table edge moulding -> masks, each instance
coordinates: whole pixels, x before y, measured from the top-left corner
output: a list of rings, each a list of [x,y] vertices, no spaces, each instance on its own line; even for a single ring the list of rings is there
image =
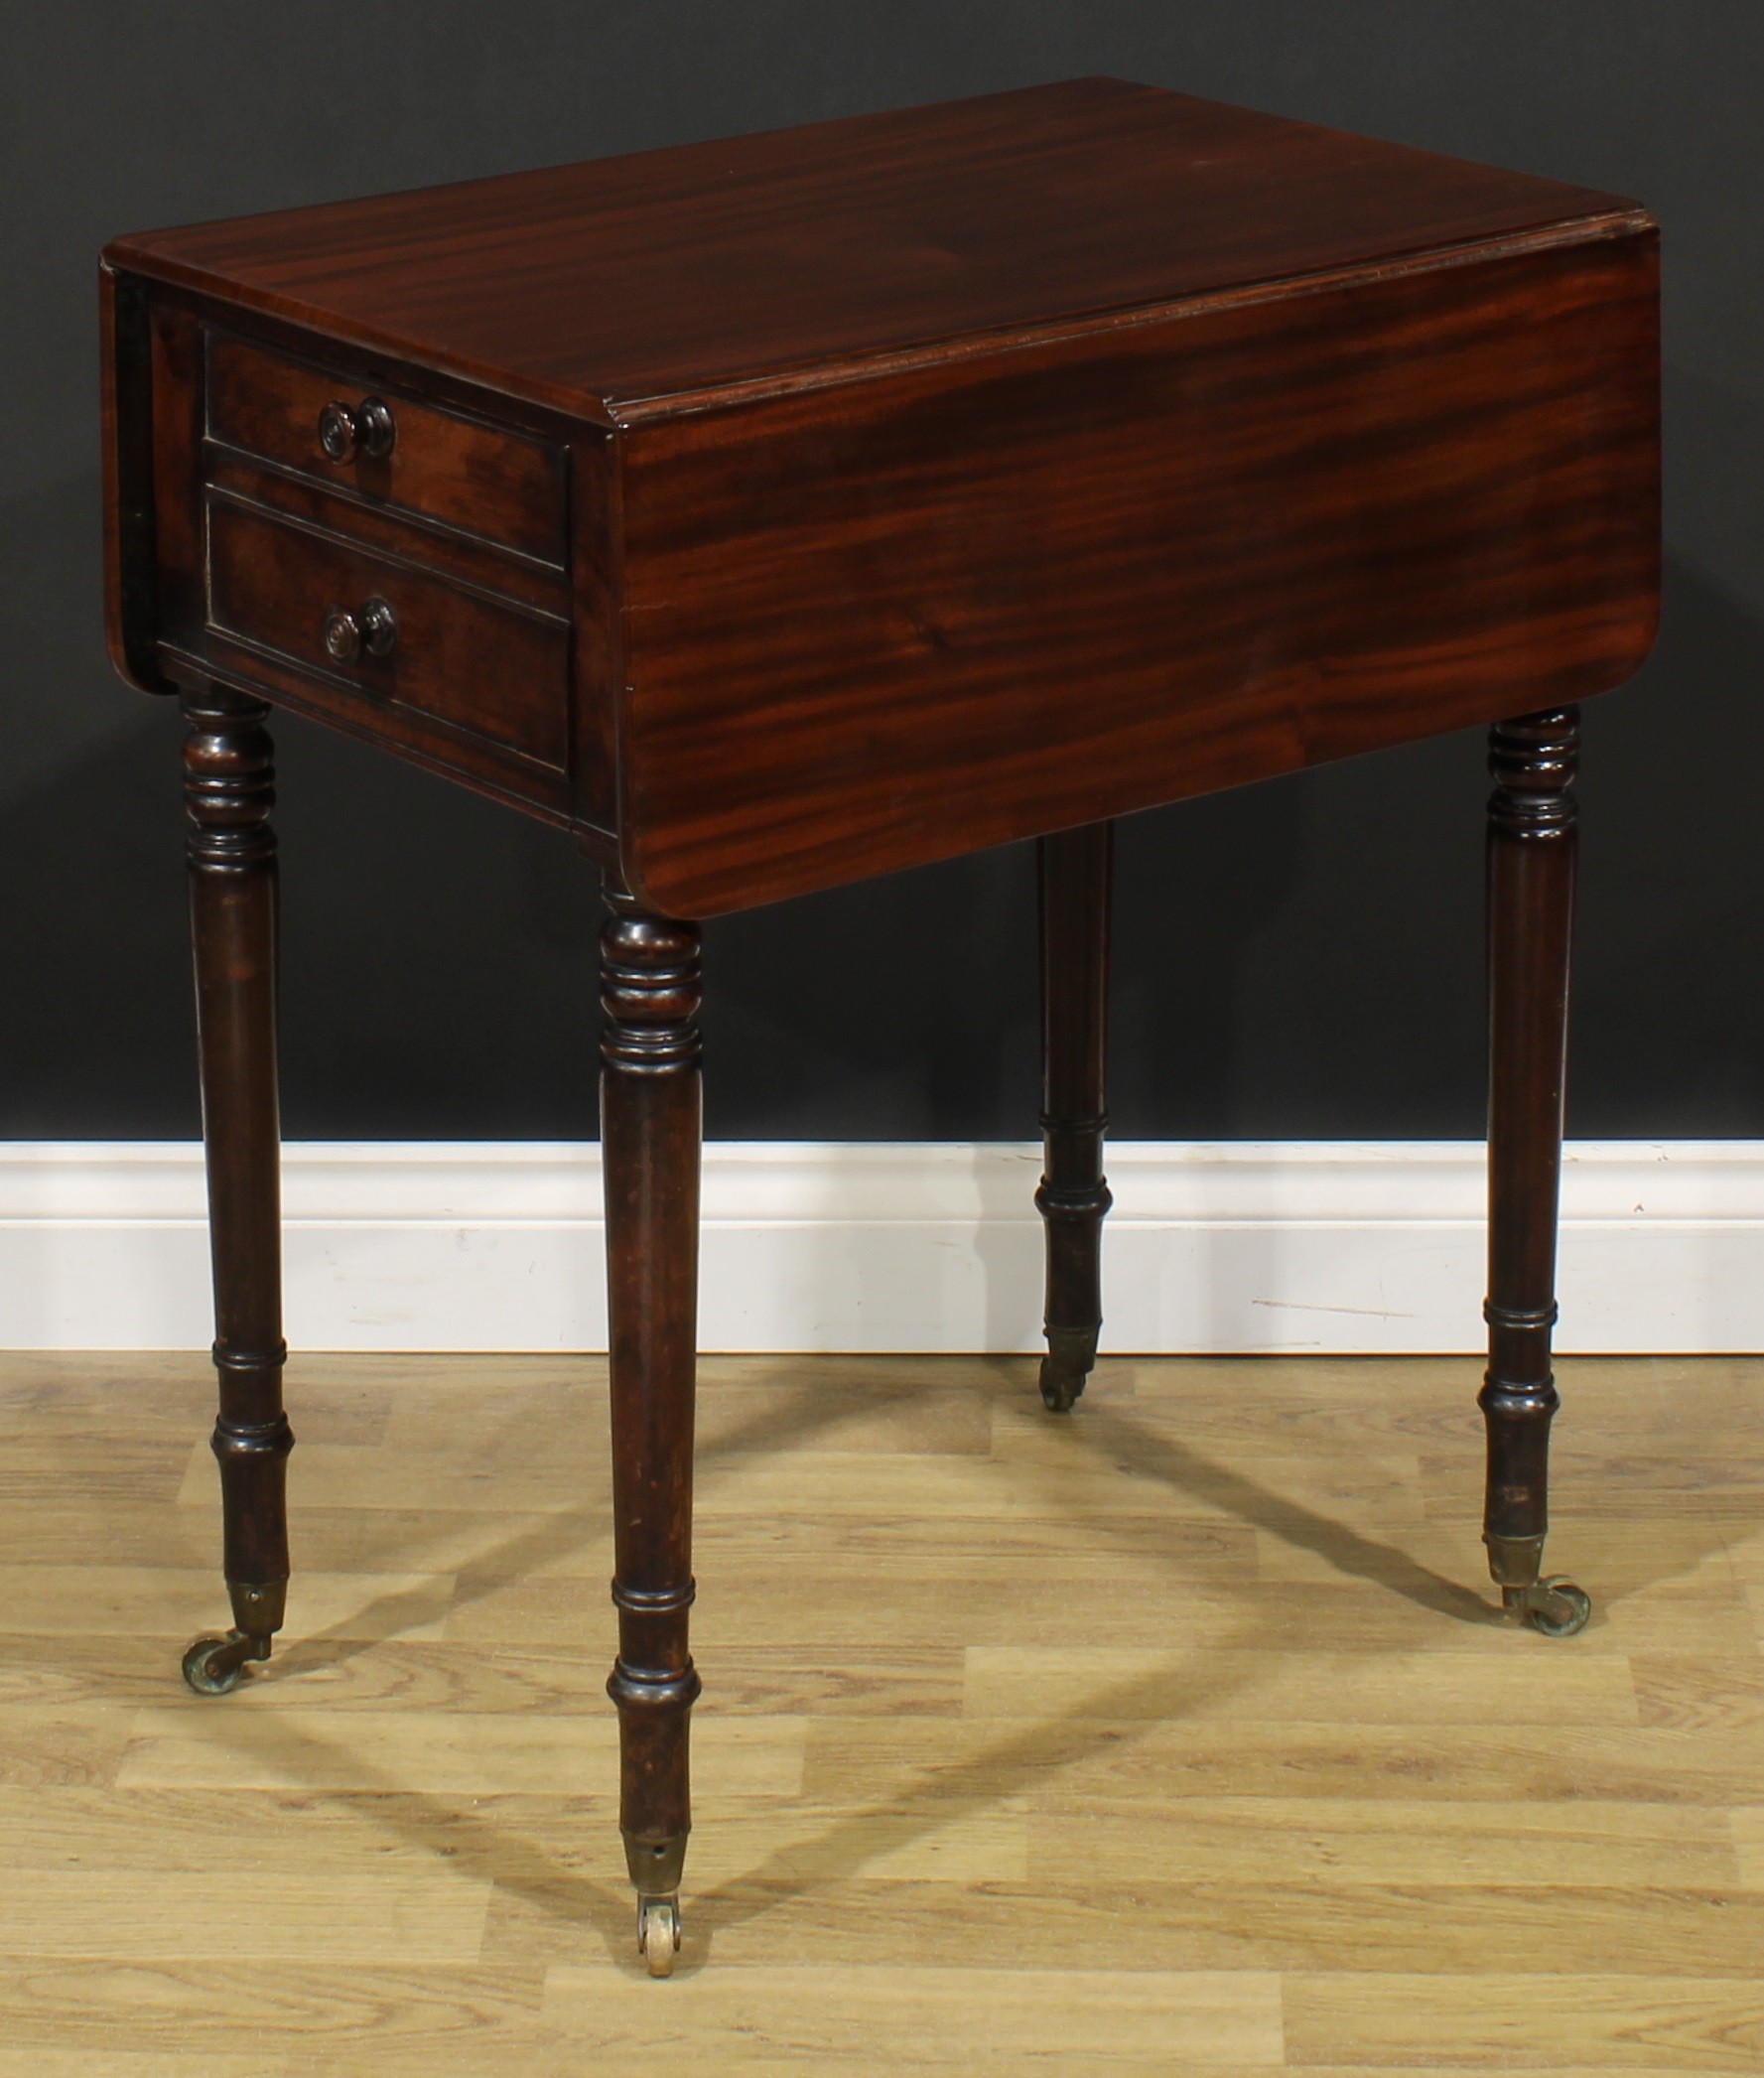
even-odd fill
[[[101,259],[106,637],[119,673],[184,708],[187,829],[215,1293],[224,1560],[235,1624],[186,1657],[192,1685],[219,1694],[269,1655],[287,1595],[275,1020],[276,866],[269,709],[286,706],[568,831],[604,875],[602,1133],[607,1195],[622,1826],[648,1968],[673,1969],[689,1810],[691,1489],[700,1135],[700,921],[1013,840],[1036,839],[1041,917],[1047,1406],[1069,1413],[1095,1360],[1101,1312],[1107,967],[1116,817],[1443,731],[1489,726],[1490,1289],[1484,1540],[1506,1609],[1555,1636],[1585,1622],[1587,1597],[1542,1573],[1580,703],[1630,677],[1655,640],[1660,587],[1658,235],[1629,201],[1114,79],[1088,80],[116,239]]]

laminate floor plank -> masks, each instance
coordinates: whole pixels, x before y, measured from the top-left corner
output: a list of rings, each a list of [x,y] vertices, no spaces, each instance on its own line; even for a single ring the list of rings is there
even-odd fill
[[[395,1870],[256,1870],[250,1883],[231,1884],[219,1870],[129,1870],[122,1875],[109,1868],[38,1869],[0,1892],[0,1953],[11,1959],[64,1958],[94,1960],[123,1954],[142,1962],[202,1959],[223,1953],[245,1963],[297,1954],[310,1963],[393,1965],[475,1962],[481,1944],[490,1885],[447,1867],[409,1865]]]
[[[1047,1417],[1023,1359],[714,1357],[702,1365],[694,1644],[707,1687],[695,1721],[686,1950],[667,1987],[641,1973],[617,1836],[605,1358],[295,1355],[288,1372],[295,1582],[277,1655],[224,1700],[191,1697],[176,1670],[189,1635],[224,1624],[208,1369],[199,1355],[0,1357],[0,2078],[355,2078],[652,2073],[660,2062],[725,2073],[1139,2073],[1415,2078],[1424,2071],[1764,2075],[1764,1361],[1566,1361],[1550,1558],[1594,1593],[1595,1620],[1578,1639],[1549,1642],[1502,1619],[1479,1550],[1480,1365],[1465,1359],[1106,1359],[1071,1418]]]
[[[1196,1797],[1152,1817],[1142,1808],[1035,1814],[1029,1823],[1030,1874],[1068,1882],[1083,1872],[1128,1884],[1147,1866],[1169,1878],[1196,1880],[1220,1867],[1260,1878],[1422,1885],[1630,1887],[1683,1883],[1719,1890],[1739,1887],[1736,1847],[1726,1812],[1673,1805],[1590,1803],[1583,1808],[1425,1801]]]
[[[547,1969],[544,2013],[594,2050],[689,2048],[716,2069],[728,2069],[762,2037],[768,2069],[848,2068],[885,2036],[892,2041],[896,2069],[963,2069],[982,2061],[1017,2070],[1134,2069],[1279,2069],[1283,2060],[1280,1979],[1271,1973],[1207,1973],[1061,1967],[1006,1972],[959,1964],[920,1967],[905,1984],[893,1966],[850,1964],[833,1973],[776,1965],[726,1971],[707,1969],[676,1982],[682,1996],[659,2024],[646,1987],[625,1983],[611,1991],[600,1973],[562,1964]]]
[[[560,1799],[553,1795],[442,1795],[405,1788],[386,1791],[244,1789],[204,1783],[194,1787],[55,1787],[40,1789],[0,1786],[0,1837],[5,1839],[8,1870],[99,1869],[214,1872],[217,1838],[224,1840],[229,1880],[249,1871],[336,1870],[345,1874],[408,1865],[430,1873],[453,1867],[493,1879],[500,1870],[516,1870],[547,1832],[570,1841],[598,1842],[611,1798]]]
[[[27,1568],[0,1567],[0,1636],[10,1631],[40,1636],[152,1634],[186,1641],[200,1627],[223,1627],[228,1601],[211,1569],[39,1565]],[[433,1630],[444,1621],[454,1598],[454,1580],[450,1576],[332,1574],[302,1574],[300,1593],[303,1626],[312,1631],[368,1638]]]
[[[1289,1974],[1285,1978],[1287,2043],[1292,2061],[1327,2064],[1386,2052],[1391,2062],[1431,2060],[1454,2069],[1514,2071],[1580,2063],[1615,2070],[1757,2073],[1764,2065],[1764,1983],[1610,1975],[1519,1975],[1493,1969],[1479,1978],[1367,1973]]]
[[[63,1701],[0,1704],[0,1784],[40,1788],[56,1785],[106,1784],[113,1781],[127,1746],[127,1733],[119,1712],[100,1700],[83,1704]]]
[[[213,1786],[321,1791],[409,1788],[458,1794],[548,1793],[563,1797],[617,1776],[617,1731],[607,1710],[583,1705],[573,1714],[398,1711],[333,1713],[320,1704],[287,1707],[266,1692],[225,1711],[177,1703],[136,1712],[117,1781],[127,1787]],[[799,1791],[805,1731],[801,1719],[731,1718],[722,1736],[702,1741],[694,1778],[705,1796],[792,1797]]]
[[[519,2070],[522,2045],[535,2038],[542,1982],[531,1970],[401,1963],[254,1960],[247,1976],[221,1955],[202,1962],[124,1957],[112,1959],[0,1960],[0,2040],[14,2053],[40,2048],[85,2056],[92,2078],[108,2073],[111,2052],[181,2058],[236,2056],[245,2037],[263,2070],[370,2074],[392,2055],[425,2057],[431,2070],[485,2071],[487,2042]]]
[[[1117,1580],[1124,1564],[1154,1563],[1162,1579],[1240,1582],[1254,1579],[1258,1557],[1254,1530],[1222,1516],[1194,1518],[1153,1501],[1143,1513],[1109,1515],[1107,1548],[1089,1549],[1083,1537],[1053,1535],[1045,1518],[999,1519],[911,1513],[859,1516],[818,1512],[811,1504],[787,1514],[720,1515],[695,1530],[695,1550],[722,1558],[731,1575],[759,1564],[810,1565],[833,1576],[841,1566],[857,1566],[912,1592],[914,1586],[1026,1567],[1094,1568],[1107,1580]]]
[[[166,1508],[163,1501],[120,1501],[86,1493],[76,1482],[71,1490],[35,1499],[14,1498],[0,1508],[0,1566],[59,1566],[74,1553],[82,1564],[120,1567],[213,1569],[219,1550],[212,1514],[204,1507]],[[0,1455],[7,1447],[0,1438]]]
[[[1651,1651],[1630,1656],[1642,1724],[1701,1732],[1725,1729],[1764,1734],[1764,1656],[1755,1650],[1723,1653]]]
[[[1129,1899],[1140,1966],[1180,1971],[1255,1970],[1443,1974],[1474,1979],[1487,1971],[1755,1980],[1764,1928],[1764,1895],[1742,1890],[1617,1886],[1342,1883],[1298,1878],[1167,1880],[1140,1872],[1126,1892],[1090,1881],[985,1879],[970,1884],[866,1874],[809,1881],[745,1875],[698,1893],[693,1921],[706,1968],[790,1954],[829,1965],[871,1961],[880,1953],[932,1957],[943,1942],[980,1939],[995,1967],[1033,1970],[1054,1957],[1110,1955],[1124,1893]],[[513,1952],[565,1959],[577,1935],[529,1907],[520,1908]]]
[[[1503,1805],[1665,1804],[1722,1808],[1764,1800],[1764,1742],[1749,1729],[1574,1725],[1566,1736],[1558,1724],[1503,1725],[1498,1741],[1479,1724],[1421,1725],[1259,1718],[1223,1710],[1215,1715],[1108,1721],[1090,1714],[1065,1726],[1059,1778],[1038,1786],[1037,1809],[1064,1812],[1094,1801],[1184,1800],[1194,1796],[1389,1799],[1400,1804],[1448,1800]],[[903,1781],[987,1776],[993,1748],[1018,1732],[1049,1731],[1047,1719],[882,1717],[854,1713],[822,1718],[808,1727],[803,1793],[830,1801],[895,1794]]]
[[[1258,1645],[1192,1650],[973,1645],[968,1649],[965,1709],[971,1716],[1021,1719],[1067,1712],[1086,1721],[1192,1718],[1342,1720],[1353,1723],[1455,1726],[1467,1722],[1563,1727],[1637,1722],[1633,1680],[1625,1657],[1606,1654],[1556,1654],[1544,1679],[1534,1649],[1545,1642],[1517,1633],[1505,1661],[1466,1651],[1367,1653],[1269,1649]]]

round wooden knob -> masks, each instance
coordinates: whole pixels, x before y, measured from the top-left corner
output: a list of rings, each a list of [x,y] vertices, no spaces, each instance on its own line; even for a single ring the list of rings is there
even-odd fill
[[[355,662],[364,654],[378,658],[389,655],[397,643],[398,625],[394,609],[382,598],[376,597],[369,600],[356,612],[335,607],[327,614],[322,636],[327,654],[339,665]]]
[[[318,437],[322,451],[331,462],[340,465],[360,454],[379,460],[390,453],[395,443],[396,427],[391,409],[380,397],[368,396],[355,408],[335,400],[325,405],[318,418]]]

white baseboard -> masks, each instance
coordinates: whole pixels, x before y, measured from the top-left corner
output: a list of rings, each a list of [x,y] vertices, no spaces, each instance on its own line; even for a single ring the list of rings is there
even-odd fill
[[[1466,1353],[1478,1347],[1483,1277],[1483,1157],[1475,1143],[1114,1144],[1107,1162],[1117,1203],[1106,1234],[1104,1349],[1119,1352]],[[700,1340],[707,1350],[1030,1351],[1039,1346],[1040,1229],[1031,1201],[1040,1159],[1031,1145],[728,1143],[706,1149]],[[297,1347],[361,1350],[592,1350],[606,1347],[598,1149],[589,1144],[307,1144],[284,1150],[287,1333]],[[1576,1353],[1764,1351],[1764,1142],[1576,1143],[1563,1170],[1560,1348]],[[200,1348],[210,1336],[201,1149],[185,1144],[0,1143],[0,1347]]]

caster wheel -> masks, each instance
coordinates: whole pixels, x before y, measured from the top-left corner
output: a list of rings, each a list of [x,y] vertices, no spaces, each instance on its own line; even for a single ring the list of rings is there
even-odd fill
[[[1591,1612],[1590,1596],[1562,1575],[1541,1581],[1528,1599],[1525,1618],[1535,1630],[1548,1637],[1567,1637],[1585,1628]]]
[[[1045,1406],[1051,1411],[1059,1413],[1070,1412],[1083,1391],[1087,1373],[1058,1363],[1052,1356],[1043,1356],[1040,1363],[1039,1388]]]
[[[665,1978],[672,1975],[681,1940],[679,1908],[677,1898],[645,1898],[638,1901],[637,1944],[651,1978]]]
[[[203,1636],[194,1641],[183,1656],[182,1673],[189,1687],[198,1694],[211,1696],[223,1695],[234,1689],[240,1680],[242,1663],[235,1650],[239,1640],[235,1637]]]

